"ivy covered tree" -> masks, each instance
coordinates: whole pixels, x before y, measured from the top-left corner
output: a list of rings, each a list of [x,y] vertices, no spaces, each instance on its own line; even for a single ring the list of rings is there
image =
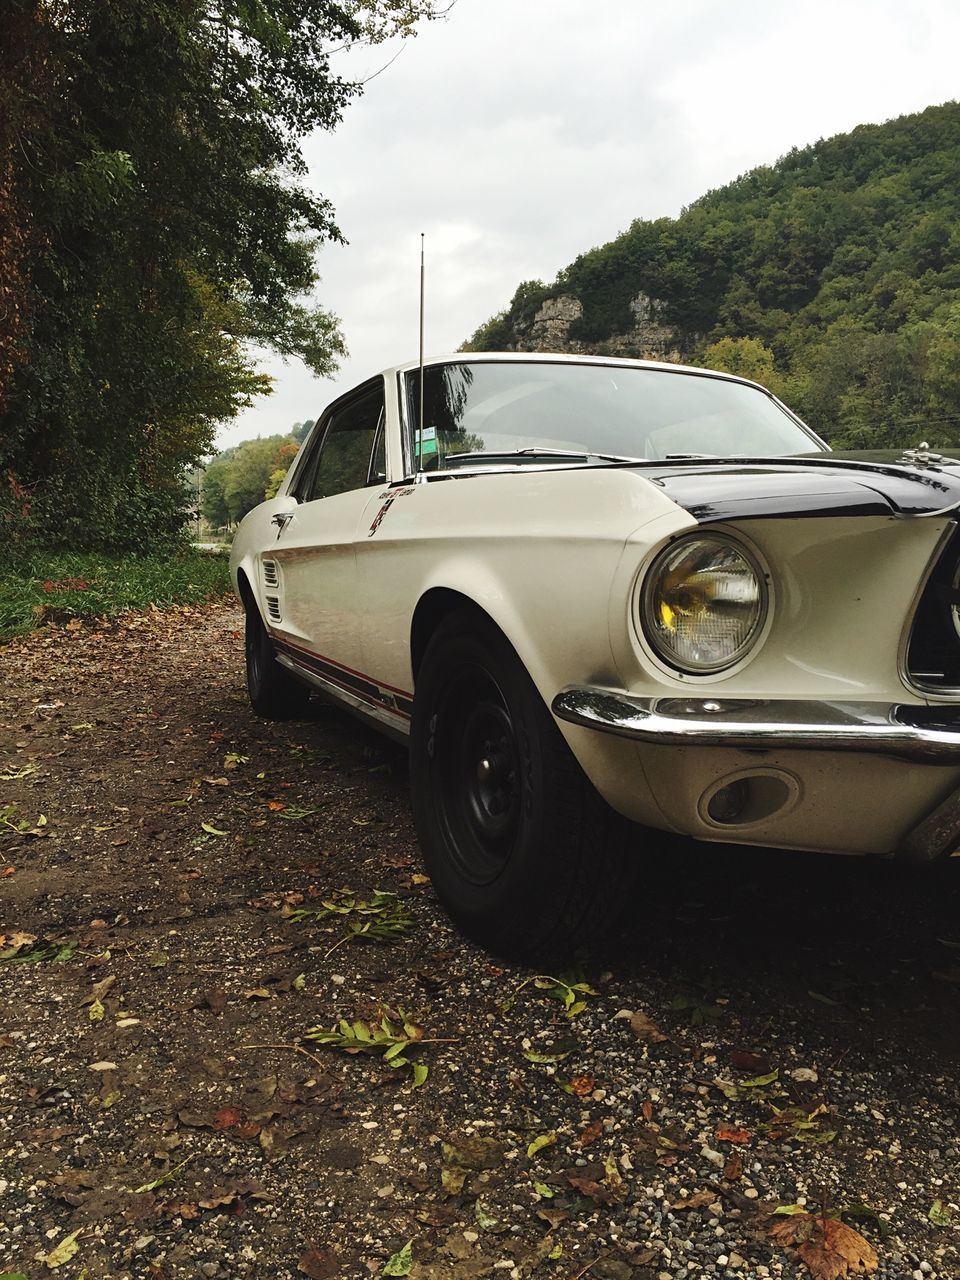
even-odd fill
[[[308,301],[317,283],[315,246],[340,237],[329,202],[308,190],[299,140],[315,129],[333,129],[360,86],[340,78],[330,63],[335,50],[413,32],[417,20],[437,16],[437,0],[72,0],[5,0],[0,49],[0,289],[0,510],[8,535],[75,547],[148,549],[176,541],[182,524],[184,468],[209,451],[215,427],[270,387],[254,369],[248,343],[300,358],[318,375],[330,374],[345,349],[336,317]]]

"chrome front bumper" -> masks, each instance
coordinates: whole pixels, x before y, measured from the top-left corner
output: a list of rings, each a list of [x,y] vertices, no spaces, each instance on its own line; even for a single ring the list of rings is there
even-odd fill
[[[553,699],[552,712],[566,722],[653,745],[736,748],[746,750],[800,749],[873,753],[932,764],[960,764],[960,706],[917,706],[864,702],[824,702],[800,700],[762,700],[707,698],[647,698],[601,687],[568,686]]]

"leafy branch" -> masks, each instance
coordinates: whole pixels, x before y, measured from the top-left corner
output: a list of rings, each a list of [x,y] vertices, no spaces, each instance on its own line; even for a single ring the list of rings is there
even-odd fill
[[[324,955],[324,960],[345,942],[354,941],[392,942],[409,931],[414,922],[407,909],[393,892],[377,890],[369,900],[357,897],[352,889],[344,888],[330,898],[322,901],[320,908],[298,908],[291,912],[288,918],[295,923],[313,920],[322,920],[331,916],[356,917],[347,920],[348,931]]]
[[[522,991],[532,985],[563,1005],[565,1016],[572,1019],[588,1007],[584,996],[598,996],[600,993],[586,983],[581,974],[577,973],[564,978],[559,978],[544,974],[534,975],[524,981],[508,996],[498,1004],[501,1012],[508,1012],[513,1006]]]
[[[419,1087],[427,1080],[428,1068],[425,1064],[411,1060],[407,1055],[408,1051],[424,1044],[452,1043],[452,1040],[435,1038],[425,1039],[422,1027],[413,1022],[410,1016],[401,1009],[381,1011],[380,1018],[369,1021],[342,1019],[330,1029],[313,1028],[304,1034],[304,1039],[328,1048],[338,1049],[351,1055],[364,1054],[379,1056],[385,1064],[395,1070],[410,1066],[412,1087]]]

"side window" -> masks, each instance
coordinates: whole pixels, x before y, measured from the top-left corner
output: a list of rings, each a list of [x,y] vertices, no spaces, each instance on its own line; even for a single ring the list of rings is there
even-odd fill
[[[382,419],[381,422],[374,451],[370,480],[370,484],[386,484],[385,424]]]
[[[300,496],[302,501],[310,501],[361,488],[369,483],[371,457],[384,409],[384,396],[382,386],[376,386],[334,412],[325,430],[318,460],[311,475],[307,475]],[[375,461],[374,470],[380,464]]]

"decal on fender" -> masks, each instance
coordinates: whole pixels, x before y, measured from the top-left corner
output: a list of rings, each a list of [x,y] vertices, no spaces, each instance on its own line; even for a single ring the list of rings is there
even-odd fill
[[[369,528],[368,537],[372,537],[377,531],[394,501],[398,498],[407,496],[415,492],[414,486],[381,493],[378,497],[385,499]]]

